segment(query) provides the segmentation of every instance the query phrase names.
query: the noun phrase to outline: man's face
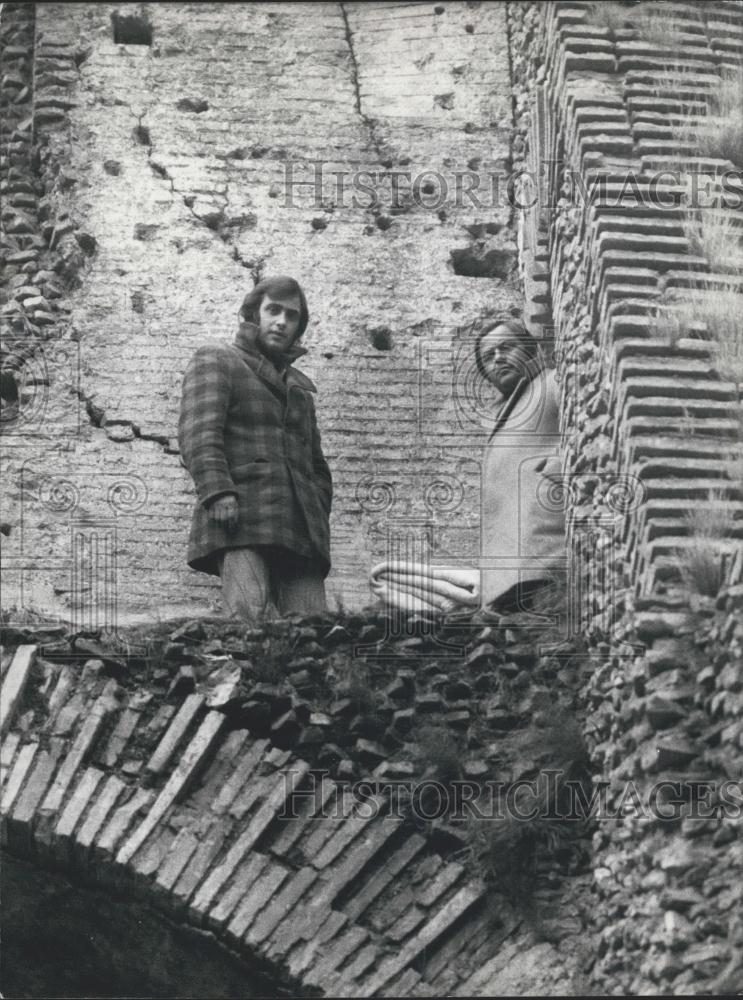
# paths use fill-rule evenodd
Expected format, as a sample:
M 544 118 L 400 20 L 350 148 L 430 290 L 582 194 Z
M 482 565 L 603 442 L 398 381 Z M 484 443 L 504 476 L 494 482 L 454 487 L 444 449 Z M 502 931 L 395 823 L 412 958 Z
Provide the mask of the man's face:
M 292 343 L 298 331 L 301 314 L 301 304 L 298 295 L 274 298 L 265 293 L 258 311 L 258 327 L 257 344 L 262 353 L 272 360 L 279 360 Z
M 484 336 L 480 343 L 480 355 L 485 375 L 496 387 L 504 397 L 510 396 L 522 378 L 532 376 L 534 363 L 523 343 L 511 330 L 504 326 L 497 326 Z

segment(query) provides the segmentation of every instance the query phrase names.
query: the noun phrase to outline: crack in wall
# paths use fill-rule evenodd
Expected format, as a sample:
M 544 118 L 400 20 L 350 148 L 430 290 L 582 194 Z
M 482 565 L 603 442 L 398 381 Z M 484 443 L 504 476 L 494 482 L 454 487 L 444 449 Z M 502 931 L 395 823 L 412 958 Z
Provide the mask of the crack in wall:
M 83 403 L 89 422 L 92 426 L 103 430 L 108 438 L 115 443 L 126 443 L 133 440 L 153 441 L 161 445 L 166 454 L 178 455 L 179 451 L 172 447 L 170 438 L 166 435 L 144 433 L 136 422 L 122 418 L 116 418 L 108 419 L 103 408 L 94 402 L 93 397 L 87 394 L 80 388 L 71 388 L 70 392 L 74 395 Z M 109 433 L 109 429 L 121 428 L 124 432 L 123 436 L 116 436 Z M 131 431 L 131 437 L 125 434 L 126 429 Z
M 381 142 L 376 132 L 377 124 L 376 119 L 369 116 L 363 110 L 360 86 L 360 72 L 353 41 L 353 35 L 345 5 L 342 1 L 339 5 L 344 24 L 346 40 L 351 60 L 351 79 L 353 84 L 355 109 L 368 131 L 371 143 L 382 166 L 386 170 L 391 168 L 393 164 L 389 156 L 384 153 Z
M 150 168 L 155 176 L 167 183 L 170 193 L 179 197 L 185 207 L 196 220 L 232 249 L 232 259 L 242 267 L 250 272 L 255 285 L 260 281 L 269 255 L 263 255 L 249 259 L 244 258 L 237 246 L 233 244 L 223 224 L 225 210 L 229 207 L 229 198 L 225 196 L 223 205 L 205 217 L 194 210 L 195 197 L 183 193 L 176 185 L 174 179 L 165 166 L 155 158 L 155 147 L 149 127 L 143 124 L 147 111 L 139 115 L 129 109 L 131 114 L 138 120 L 133 133 L 140 144 L 147 148 L 147 158 Z

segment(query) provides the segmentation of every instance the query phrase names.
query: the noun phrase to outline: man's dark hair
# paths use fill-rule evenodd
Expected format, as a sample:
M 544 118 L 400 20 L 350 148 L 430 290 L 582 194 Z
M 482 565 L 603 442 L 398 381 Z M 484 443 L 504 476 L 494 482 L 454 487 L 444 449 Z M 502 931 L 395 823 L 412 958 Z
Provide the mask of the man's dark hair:
M 512 333 L 527 353 L 530 361 L 540 355 L 540 343 L 527 329 L 523 321 L 506 314 L 506 316 L 489 320 L 478 335 L 475 344 L 475 355 L 477 370 L 483 378 L 487 378 L 481 355 L 481 342 L 486 336 L 498 327 L 504 327 Z
M 300 306 L 300 319 L 297 333 L 295 339 L 300 338 L 306 329 L 309 318 L 308 308 L 304 292 L 296 280 L 287 276 L 277 276 L 262 280 L 245 296 L 239 311 L 239 317 L 248 322 L 258 323 L 258 314 L 263 298 L 267 294 L 274 298 L 279 298 L 295 295 L 299 298 Z

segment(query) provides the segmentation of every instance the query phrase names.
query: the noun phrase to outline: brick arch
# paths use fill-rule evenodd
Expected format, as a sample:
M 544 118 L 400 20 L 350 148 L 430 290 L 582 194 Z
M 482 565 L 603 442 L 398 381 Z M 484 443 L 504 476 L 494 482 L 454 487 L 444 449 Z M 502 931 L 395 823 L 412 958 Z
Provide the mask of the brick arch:
M 351 794 L 326 777 L 317 780 L 308 763 L 230 723 L 226 715 L 196 692 L 158 704 L 144 687 L 128 685 L 108 676 L 102 661 L 89 660 L 83 670 L 39 660 L 36 645 L 20 645 L 4 673 L 2 691 L 2 834 L 4 850 L 35 863 L 111 886 L 154 907 L 183 924 L 211 932 L 217 941 L 287 986 L 339 996 L 426 995 L 457 955 L 469 946 L 490 959 L 517 924 L 506 922 L 496 934 L 485 907 L 484 885 L 469 880 L 463 866 L 431 852 L 423 838 L 386 813 L 381 797 L 372 798 L 363 809 Z M 287 819 L 278 815 L 288 803 Z

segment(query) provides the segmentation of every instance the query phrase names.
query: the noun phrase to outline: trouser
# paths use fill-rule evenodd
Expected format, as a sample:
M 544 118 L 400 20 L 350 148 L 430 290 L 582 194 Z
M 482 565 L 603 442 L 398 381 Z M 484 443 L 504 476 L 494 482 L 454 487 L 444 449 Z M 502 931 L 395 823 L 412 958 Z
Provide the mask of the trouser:
M 315 561 L 291 552 L 278 546 L 261 545 L 224 550 L 220 563 L 223 602 L 231 614 L 247 621 L 256 621 L 275 615 L 324 613 L 327 607 L 323 575 Z

